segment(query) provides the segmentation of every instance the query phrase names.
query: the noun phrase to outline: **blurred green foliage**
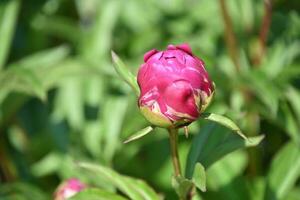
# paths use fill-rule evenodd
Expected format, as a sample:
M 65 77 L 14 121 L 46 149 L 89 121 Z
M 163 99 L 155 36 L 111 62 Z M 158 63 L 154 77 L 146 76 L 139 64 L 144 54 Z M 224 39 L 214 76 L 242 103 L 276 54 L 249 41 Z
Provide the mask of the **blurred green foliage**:
M 273 0 L 271 9 L 261 0 L 73 0 L 0 0 L 0 200 L 51 199 L 56 186 L 66 178 L 76 177 L 91 185 L 99 188 L 86 191 L 87 195 L 102 195 L 108 199 L 176 199 L 176 195 L 171 186 L 172 167 L 169 154 L 168 137 L 164 130 L 158 129 L 137 142 L 126 144 L 121 143 L 130 135 L 148 125 L 137 109 L 134 92 L 120 80 L 113 68 L 110 53 L 113 48 L 135 74 L 145 52 L 153 48 L 164 49 L 167 44 L 188 42 L 195 53 L 205 61 L 208 70 L 217 87 L 215 98 L 208 111 L 225 114 L 237 122 L 247 137 L 257 137 L 262 133 L 267 135 L 262 144 L 256 148 L 235 151 L 223 157 L 224 148 L 229 153 L 245 145 L 227 129 L 212 123 L 200 122 L 193 123 L 190 127 L 191 136 L 187 138 L 180 134 L 180 157 L 187 176 L 191 177 L 192 167 L 199 160 L 207 170 L 207 192 L 198 192 L 194 199 L 249 199 L 253 200 L 270 199 L 296 200 L 300 198 L 300 39 L 300 4 L 298 0 Z M 97 165 L 79 163 L 83 161 Z M 85 199 L 78 195 L 75 199 Z

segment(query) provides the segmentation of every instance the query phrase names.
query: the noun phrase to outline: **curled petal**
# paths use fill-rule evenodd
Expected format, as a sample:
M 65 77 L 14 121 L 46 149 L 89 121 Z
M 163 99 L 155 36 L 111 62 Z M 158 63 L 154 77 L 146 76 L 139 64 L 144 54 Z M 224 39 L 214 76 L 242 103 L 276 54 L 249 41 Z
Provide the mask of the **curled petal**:
M 147 62 L 150 57 L 158 52 L 156 49 L 152 49 L 154 50 L 151 50 L 144 54 L 144 62 Z
M 193 55 L 192 52 L 192 50 L 190 46 L 186 43 L 178 45 L 176 47 L 181 50 L 191 55 Z

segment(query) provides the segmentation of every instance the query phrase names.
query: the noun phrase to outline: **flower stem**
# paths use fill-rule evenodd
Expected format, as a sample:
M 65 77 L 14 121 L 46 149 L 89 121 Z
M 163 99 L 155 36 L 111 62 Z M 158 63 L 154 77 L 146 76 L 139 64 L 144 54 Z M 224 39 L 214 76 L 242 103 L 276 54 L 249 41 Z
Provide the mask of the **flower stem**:
M 170 143 L 171 154 L 173 166 L 175 174 L 175 176 L 181 176 L 181 170 L 179 157 L 178 152 L 178 129 L 174 128 L 170 128 L 169 130 L 168 128 Z

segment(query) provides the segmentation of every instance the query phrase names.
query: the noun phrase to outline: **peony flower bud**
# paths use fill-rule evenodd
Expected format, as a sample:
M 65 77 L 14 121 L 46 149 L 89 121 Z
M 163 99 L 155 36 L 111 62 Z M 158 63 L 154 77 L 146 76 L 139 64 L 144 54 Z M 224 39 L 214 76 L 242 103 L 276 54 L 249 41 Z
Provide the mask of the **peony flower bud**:
M 65 181 L 61 184 L 59 186 L 56 191 L 54 195 L 54 200 L 66 200 L 73 196 L 77 193 L 86 188 L 86 185 L 84 184 L 79 180 L 75 178 L 72 178 Z
M 139 107 L 146 119 L 156 126 L 168 128 L 173 127 L 180 127 L 185 126 L 196 120 L 209 104 L 214 92 L 214 85 L 204 67 L 204 62 L 193 54 L 188 44 L 182 44 L 177 46 L 171 45 L 164 51 L 151 50 L 144 55 L 144 62 L 141 66 L 138 73 L 138 83 L 141 92 L 138 101 Z

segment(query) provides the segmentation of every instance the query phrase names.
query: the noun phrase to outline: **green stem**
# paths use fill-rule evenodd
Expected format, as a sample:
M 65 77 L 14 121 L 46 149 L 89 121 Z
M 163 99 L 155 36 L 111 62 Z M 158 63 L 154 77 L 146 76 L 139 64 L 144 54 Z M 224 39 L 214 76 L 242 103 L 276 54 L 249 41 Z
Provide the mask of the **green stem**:
M 178 152 L 178 129 L 174 128 L 170 128 L 169 130 L 168 128 L 170 143 L 171 154 L 173 166 L 175 174 L 175 176 L 181 176 L 181 170 L 179 157 Z
M 173 166 L 176 178 L 177 177 L 182 176 L 181 172 L 181 168 L 179 156 L 178 151 L 178 129 L 174 128 L 170 128 L 169 130 L 168 128 L 170 143 L 171 154 Z M 179 195 L 179 199 L 182 200 L 191 200 L 193 196 L 193 192 L 195 188 L 192 189 L 184 195 Z

